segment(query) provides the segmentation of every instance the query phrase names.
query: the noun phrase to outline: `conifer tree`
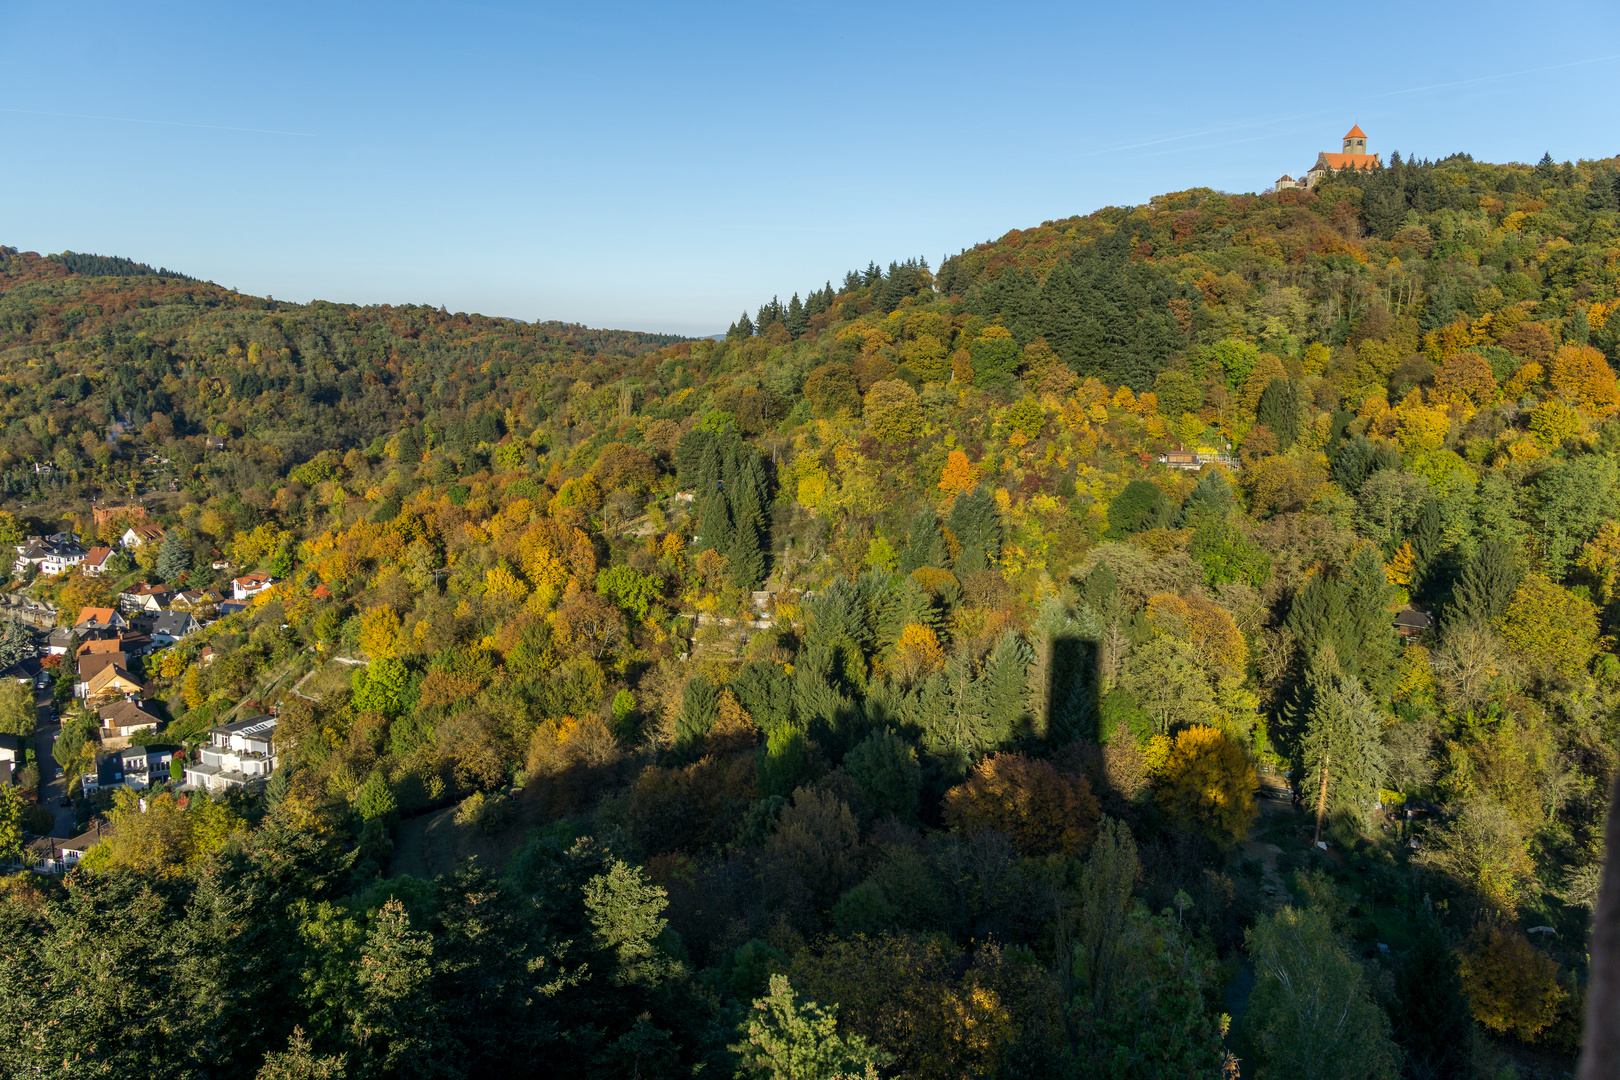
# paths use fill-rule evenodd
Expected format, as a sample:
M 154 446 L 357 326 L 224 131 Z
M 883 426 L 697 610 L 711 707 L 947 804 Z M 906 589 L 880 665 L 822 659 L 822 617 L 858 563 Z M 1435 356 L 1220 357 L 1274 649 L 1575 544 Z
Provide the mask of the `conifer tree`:
M 1183 527 L 1198 528 L 1206 519 L 1223 519 L 1235 508 L 1236 502 L 1230 484 L 1223 473 L 1211 470 L 1201 477 L 1181 508 L 1180 523 Z
M 696 674 L 688 681 L 683 689 L 681 709 L 677 723 L 675 739 L 677 749 L 691 752 L 701 745 L 703 740 L 719 717 L 719 690 L 706 675 Z
M 796 291 L 789 304 L 784 322 L 787 329 L 794 339 L 800 338 L 808 327 L 808 314 Z
M 1465 1080 L 1473 1075 L 1471 1056 L 1475 1031 L 1459 973 L 1457 958 L 1432 912 L 1420 919 L 1412 948 L 1395 971 L 1396 1003 L 1392 1015 L 1395 1039 L 1406 1052 L 1409 1075 L 1424 1077 L 1428 1080 Z
M 1276 436 L 1279 450 L 1286 451 L 1292 447 L 1299 437 L 1303 407 L 1302 398 L 1297 384 L 1285 377 L 1271 380 L 1262 393 L 1255 411 L 1258 423 L 1266 426 Z
M 1307 676 L 1312 702 L 1304 734 L 1303 759 L 1306 794 L 1316 807 L 1319 840 L 1324 816 L 1330 811 L 1347 813 L 1361 821 L 1374 804 L 1385 777 L 1388 756 L 1381 740 L 1382 722 L 1374 702 L 1358 680 L 1342 673 L 1331 648 L 1323 648 L 1314 659 Z
M 960 547 L 960 553 L 956 560 L 956 570 L 959 577 L 988 570 L 995 559 L 999 558 L 1001 547 L 1001 525 L 999 513 L 993 496 L 981 485 L 959 497 L 953 505 L 949 519 L 949 526 Z
M 1496 540 L 1488 539 L 1480 543 L 1453 591 L 1451 604 L 1447 612 L 1449 622 L 1474 622 L 1484 625 L 1492 624 L 1501 616 L 1519 583 L 1520 575 L 1509 547 Z
M 176 531 L 170 531 L 165 537 L 153 572 L 165 582 L 173 582 L 182 574 L 190 570 L 192 566 L 192 553 L 189 543 Z
M 905 547 L 900 560 L 900 571 L 907 574 L 921 567 L 942 567 L 949 558 L 937 513 L 930 507 L 922 507 L 913 516 Z

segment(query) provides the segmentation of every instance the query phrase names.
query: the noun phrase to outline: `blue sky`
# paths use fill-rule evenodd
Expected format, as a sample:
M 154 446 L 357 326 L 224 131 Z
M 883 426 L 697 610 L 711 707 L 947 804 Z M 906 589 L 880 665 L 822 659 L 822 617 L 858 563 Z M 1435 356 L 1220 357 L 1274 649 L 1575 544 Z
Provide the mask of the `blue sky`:
M 429 303 L 490 314 L 692 334 L 712 333 L 771 295 L 807 290 L 869 261 L 942 256 L 1012 229 L 1196 186 L 1258 192 L 1286 171 L 1297 175 L 1359 121 L 1374 151 L 1439 156 L 1463 149 L 1484 160 L 1578 159 L 1620 154 L 1620 130 L 1606 118 L 1620 92 L 1620 6 L 1611 1 L 1532 6 L 1484 3 L 1240 4 L 547 4 L 0 4 L 0 146 L 0 244 L 123 255 L 278 299 Z

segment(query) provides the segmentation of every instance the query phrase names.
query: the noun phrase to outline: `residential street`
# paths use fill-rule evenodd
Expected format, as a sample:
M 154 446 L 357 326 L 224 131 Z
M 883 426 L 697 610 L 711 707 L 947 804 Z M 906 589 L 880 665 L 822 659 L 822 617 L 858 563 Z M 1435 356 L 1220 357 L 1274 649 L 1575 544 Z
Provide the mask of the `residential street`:
M 50 809 L 55 816 L 55 825 L 50 835 L 64 839 L 74 836 L 74 813 L 72 808 L 58 805 L 66 791 L 65 780 L 55 778 L 56 766 L 51 752 L 57 731 L 49 719 L 53 692 L 48 688 L 36 691 L 36 704 L 37 724 L 35 733 L 37 762 L 41 777 L 40 805 Z

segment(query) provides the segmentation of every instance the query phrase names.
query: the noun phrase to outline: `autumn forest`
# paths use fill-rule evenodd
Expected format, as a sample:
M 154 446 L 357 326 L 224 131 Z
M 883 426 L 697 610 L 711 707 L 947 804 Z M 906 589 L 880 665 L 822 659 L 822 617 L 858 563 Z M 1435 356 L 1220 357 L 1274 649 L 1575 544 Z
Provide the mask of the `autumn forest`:
M 61 614 L 114 607 L 139 584 L 220 594 L 194 630 L 140 658 L 133 673 L 160 725 L 134 741 L 174 750 L 174 773 L 144 791 L 97 786 L 107 725 L 73 697 L 71 667 L 47 656 L 63 716 L 52 746 L 79 824 L 97 839 L 66 874 L 18 870 L 0 881 L 0 1073 L 196 1077 L 558 1076 L 1292 1078 L 1375 1080 L 1566 1075 L 1579 1052 L 1608 796 L 1620 750 L 1620 160 L 1504 165 L 1392 157 L 1387 168 L 1255 196 L 1195 189 L 1007 233 L 939 262 L 903 257 L 825 282 L 783 283 L 715 340 L 526 322 L 419 307 L 275 302 L 123 258 L 0 250 L 0 531 L 11 545 L 67 530 L 91 549 L 146 521 L 163 534 L 93 572 L 13 572 L 6 590 Z M 215 795 L 181 781 L 215 730 L 273 714 L 275 766 L 265 779 Z M 0 840 L 17 866 L 38 809 L 11 788 L 0 801 Z M 256 573 L 275 583 L 232 605 L 231 586 Z

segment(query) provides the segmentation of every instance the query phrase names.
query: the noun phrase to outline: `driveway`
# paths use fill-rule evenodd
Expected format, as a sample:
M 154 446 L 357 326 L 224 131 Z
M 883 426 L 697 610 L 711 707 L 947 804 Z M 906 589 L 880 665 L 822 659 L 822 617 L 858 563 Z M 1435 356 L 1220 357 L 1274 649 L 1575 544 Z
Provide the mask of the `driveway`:
M 52 691 L 48 688 L 36 692 L 36 756 L 41 778 L 40 805 L 50 810 L 55 815 L 55 824 L 50 836 L 65 839 L 75 836 L 73 808 L 59 806 L 60 799 L 66 794 L 66 781 L 55 777 L 56 765 L 52 756 L 52 748 L 57 731 L 50 719 L 50 709 L 52 702 Z

